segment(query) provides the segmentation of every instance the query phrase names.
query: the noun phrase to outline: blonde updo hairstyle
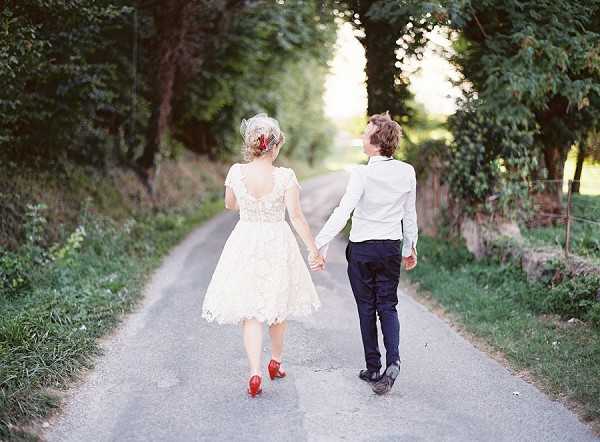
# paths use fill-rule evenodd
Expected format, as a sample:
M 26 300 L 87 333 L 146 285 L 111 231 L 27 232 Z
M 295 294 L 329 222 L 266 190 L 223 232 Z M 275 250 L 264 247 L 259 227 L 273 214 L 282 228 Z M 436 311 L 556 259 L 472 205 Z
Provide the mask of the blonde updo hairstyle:
M 247 120 L 243 118 L 240 128 L 240 132 L 243 138 L 242 153 L 245 160 L 250 162 L 254 159 L 270 153 L 276 148 L 281 146 L 285 141 L 285 135 L 281 130 L 277 121 L 264 113 L 260 113 Z

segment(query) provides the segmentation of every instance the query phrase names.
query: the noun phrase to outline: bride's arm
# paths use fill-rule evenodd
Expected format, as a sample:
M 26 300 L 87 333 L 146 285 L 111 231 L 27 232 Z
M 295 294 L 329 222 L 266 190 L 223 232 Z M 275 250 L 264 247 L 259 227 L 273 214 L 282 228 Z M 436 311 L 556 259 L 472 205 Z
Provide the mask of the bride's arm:
M 234 191 L 228 186 L 226 187 L 225 198 L 225 208 L 231 210 L 239 210 L 239 206 L 236 199 Z
M 299 189 L 296 185 L 292 185 L 286 190 L 285 201 L 290 220 L 294 228 L 304 243 L 312 257 L 318 257 L 319 253 L 312 233 L 301 208 Z

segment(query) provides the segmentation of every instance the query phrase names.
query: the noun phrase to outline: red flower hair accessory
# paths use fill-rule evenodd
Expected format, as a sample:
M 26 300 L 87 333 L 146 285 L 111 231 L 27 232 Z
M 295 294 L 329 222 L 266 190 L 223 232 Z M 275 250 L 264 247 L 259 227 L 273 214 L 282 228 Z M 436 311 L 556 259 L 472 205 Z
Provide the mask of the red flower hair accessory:
M 268 146 L 267 144 L 267 140 L 264 134 L 261 134 L 260 137 L 260 144 L 259 146 L 262 151 L 267 150 Z

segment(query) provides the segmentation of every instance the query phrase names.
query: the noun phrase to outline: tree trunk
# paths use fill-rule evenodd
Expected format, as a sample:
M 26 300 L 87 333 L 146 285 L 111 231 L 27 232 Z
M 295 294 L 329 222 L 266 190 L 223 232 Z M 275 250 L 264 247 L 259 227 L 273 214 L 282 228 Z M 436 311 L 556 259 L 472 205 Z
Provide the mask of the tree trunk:
M 578 149 L 578 152 L 575 173 L 574 171 L 573 186 L 572 190 L 575 194 L 580 192 L 580 183 L 584 161 L 587 154 L 587 150 L 585 142 L 580 141 Z
M 169 125 L 171 110 L 171 101 L 173 94 L 173 89 L 175 66 L 171 56 L 171 50 L 164 48 L 161 52 L 161 58 L 157 75 L 157 94 L 153 103 L 153 108 L 151 113 L 146 136 L 146 141 L 143 152 L 138 160 L 138 164 L 144 182 L 152 195 L 156 190 L 156 181 L 158 173 L 157 162 L 161 144 L 164 135 Z M 167 46 L 167 43 L 163 42 L 160 46 Z
M 314 142 L 310 144 L 309 149 L 308 156 L 307 160 L 310 167 L 314 167 L 316 158 L 317 144 Z
M 143 152 L 137 162 L 142 179 L 152 194 L 156 189 L 156 181 L 158 174 L 157 160 L 163 138 L 169 127 L 172 110 L 172 102 L 174 94 L 175 78 L 182 46 L 184 45 L 189 22 L 186 18 L 191 12 L 189 3 L 173 0 L 164 5 L 155 15 L 155 20 L 157 31 L 157 69 L 155 73 L 154 85 L 155 91 L 151 100 L 152 108 L 146 135 L 146 141 Z
M 547 172 L 547 184 L 543 193 L 544 197 L 542 200 L 542 210 L 549 213 L 560 214 L 562 211 L 562 202 L 564 171 L 564 167 L 569 149 L 564 147 L 553 145 L 555 146 L 545 146 L 543 152 L 544 161 Z
M 399 121 L 408 114 L 407 101 L 411 96 L 408 85 L 399 74 L 399 70 L 395 65 L 397 61 L 396 52 L 398 48 L 396 42 L 401 33 L 397 26 L 393 26 L 384 22 L 372 20 L 366 15 L 366 11 L 361 11 L 361 21 L 364 27 L 365 35 L 361 40 L 365 50 L 368 103 L 367 113 L 371 115 L 388 111 L 393 118 Z

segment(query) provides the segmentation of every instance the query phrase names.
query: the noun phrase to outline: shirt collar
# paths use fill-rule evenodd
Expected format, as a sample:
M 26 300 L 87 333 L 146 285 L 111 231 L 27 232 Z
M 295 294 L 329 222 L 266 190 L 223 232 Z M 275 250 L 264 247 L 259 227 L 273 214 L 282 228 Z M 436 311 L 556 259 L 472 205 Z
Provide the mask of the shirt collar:
M 381 161 L 390 160 L 392 157 L 378 155 L 376 156 L 371 156 L 369 159 L 368 164 L 370 164 Z

